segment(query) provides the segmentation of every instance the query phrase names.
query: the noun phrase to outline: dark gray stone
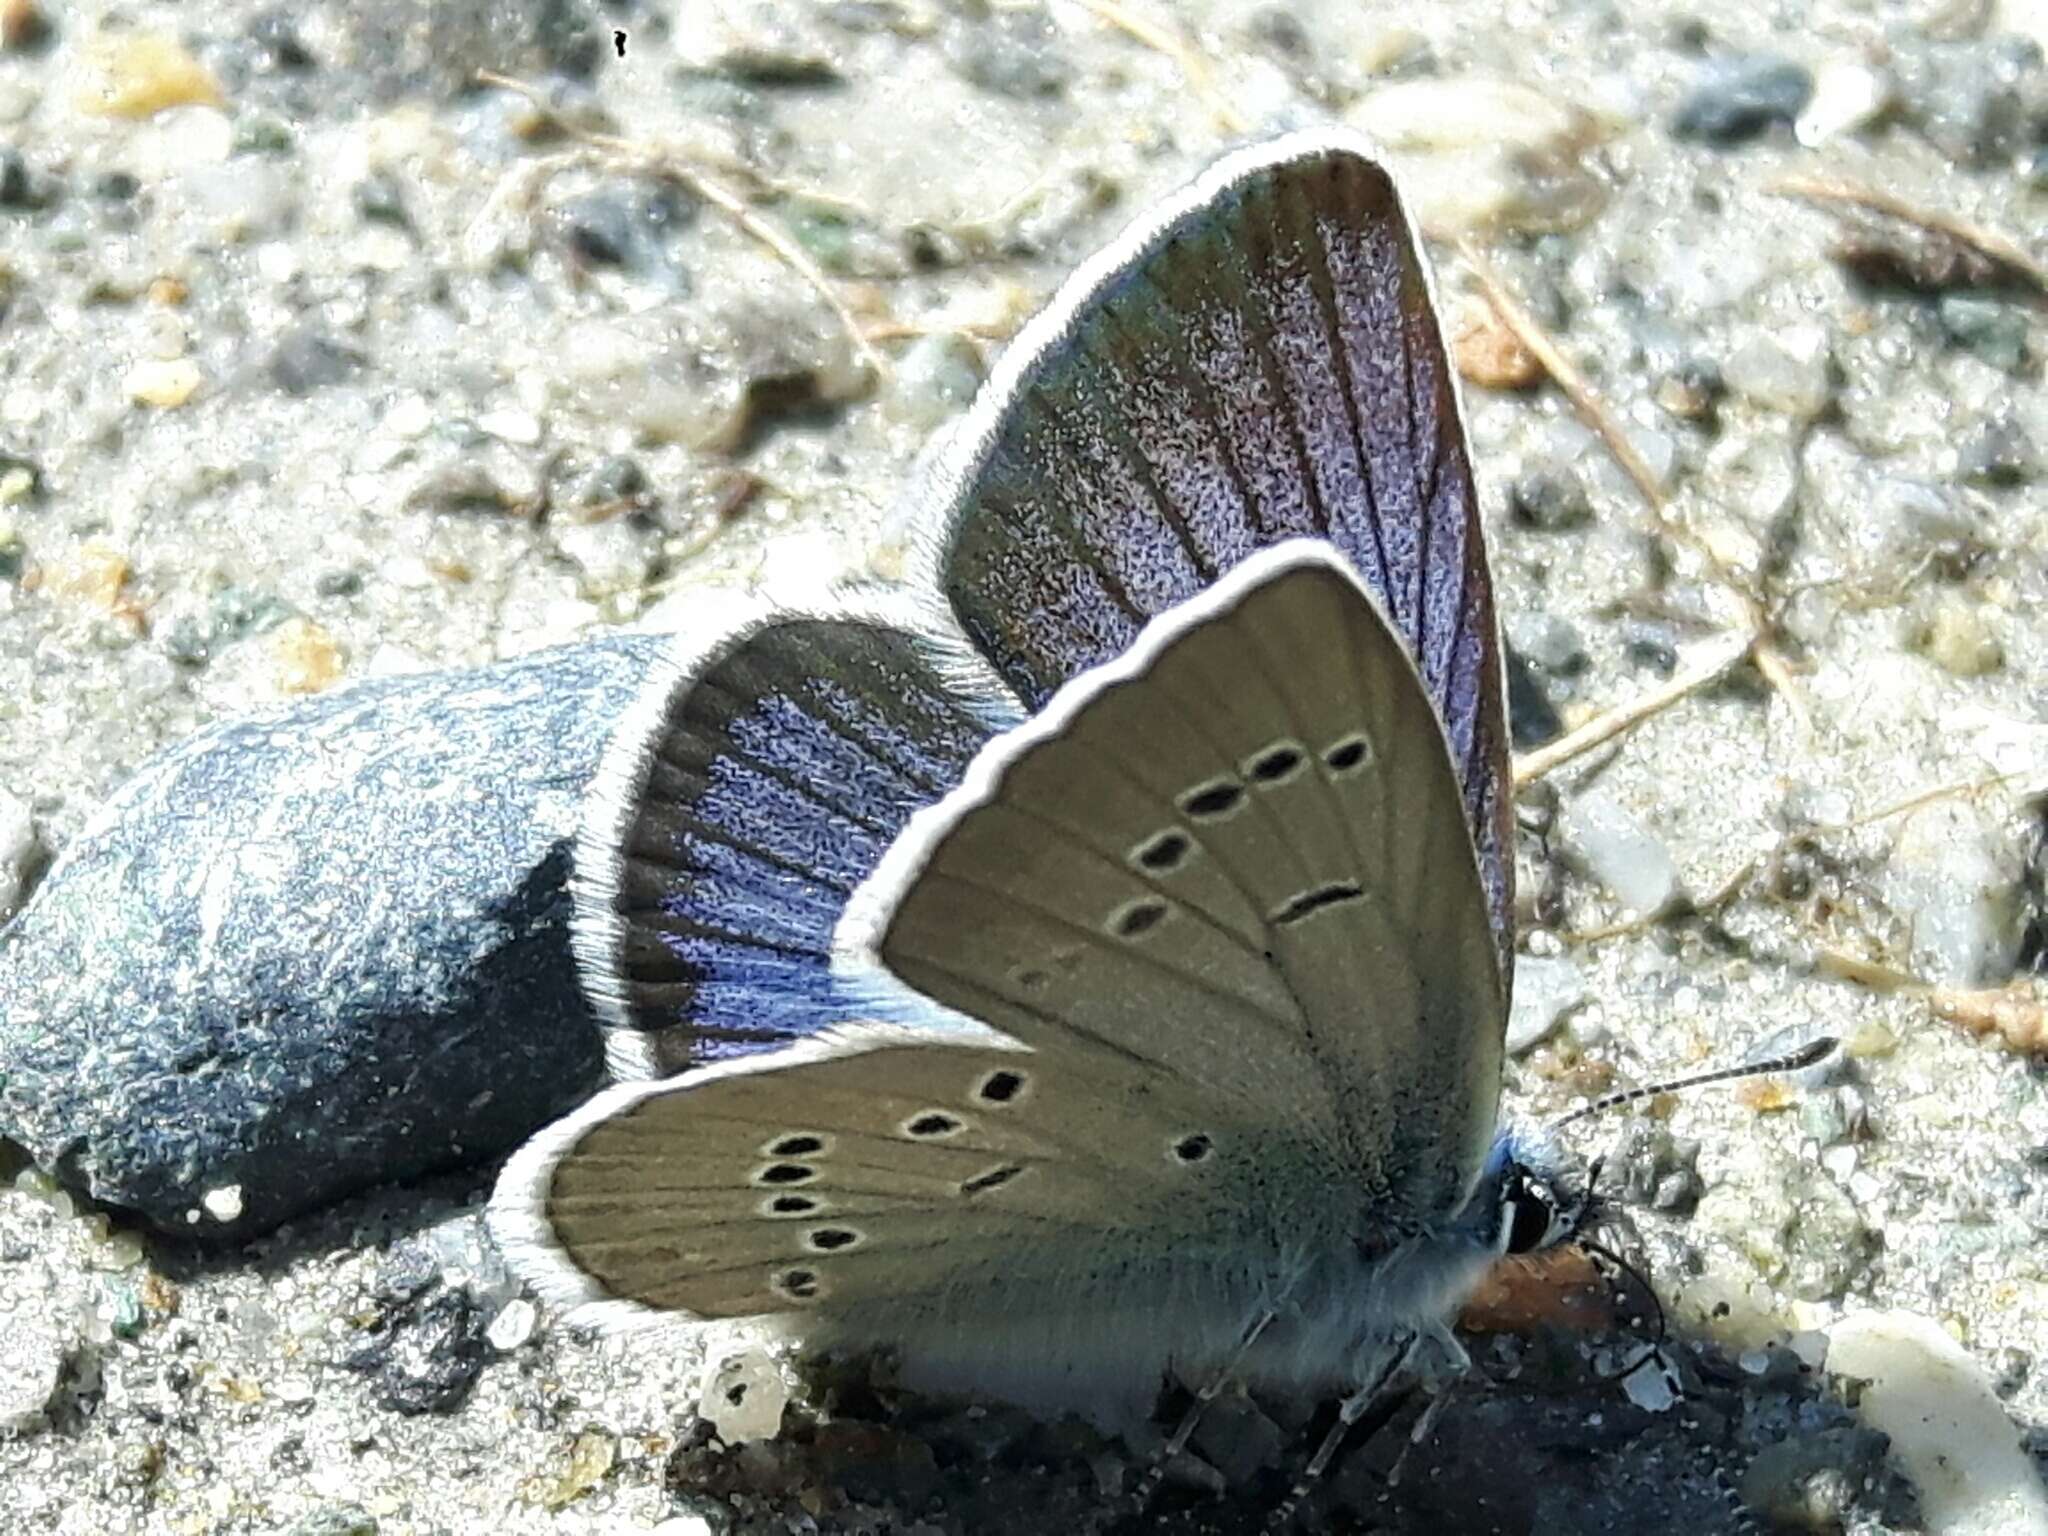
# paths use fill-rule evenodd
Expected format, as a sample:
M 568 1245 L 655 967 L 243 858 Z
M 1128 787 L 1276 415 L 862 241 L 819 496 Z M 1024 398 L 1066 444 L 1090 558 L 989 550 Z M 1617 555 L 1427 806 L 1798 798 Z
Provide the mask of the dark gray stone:
M 468 1399 L 489 1355 L 485 1314 L 465 1289 L 444 1289 L 385 1314 L 376 1325 L 372 1339 L 342 1360 L 344 1368 L 372 1377 L 378 1405 L 406 1416 L 452 1412 Z
M 1722 60 L 1709 65 L 1672 118 L 1671 129 L 1674 137 L 1722 146 L 1738 144 L 1762 134 L 1774 124 L 1790 124 L 1806 105 L 1813 91 L 1813 78 L 1804 67 L 1783 59 L 1761 56 Z
M 301 328 L 288 333 L 278 344 L 269 361 L 269 374 L 275 386 L 291 396 L 302 397 L 346 379 L 362 366 L 364 359 L 359 351 L 309 328 Z
M 660 638 L 623 634 L 486 667 L 370 681 L 271 714 L 214 725 L 149 761 L 62 853 L 24 910 L 0 935 L 0 1129 L 63 1179 L 172 1233 L 204 1238 L 248 1236 L 357 1188 L 470 1164 L 500 1152 L 586 1095 L 602 1078 L 597 1027 L 578 991 L 567 943 L 567 855 L 585 786 L 614 720 L 643 678 Z

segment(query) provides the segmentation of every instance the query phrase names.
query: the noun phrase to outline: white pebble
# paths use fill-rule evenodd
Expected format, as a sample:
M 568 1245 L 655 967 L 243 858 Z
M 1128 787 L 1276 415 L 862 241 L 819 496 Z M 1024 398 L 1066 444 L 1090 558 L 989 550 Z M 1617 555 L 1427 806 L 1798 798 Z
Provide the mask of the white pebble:
M 1857 60 L 1833 59 L 1822 63 L 1815 73 L 1814 88 L 1807 105 L 1795 121 L 1794 132 L 1799 143 L 1811 149 L 1840 134 L 1852 132 L 1868 124 L 1884 109 L 1891 95 L 1888 79 Z
M 2015 1428 L 1979 1365 L 1933 1320 L 1907 1312 L 1853 1314 L 1830 1328 L 1828 1363 L 1831 1372 L 1859 1383 L 1858 1412 L 1864 1423 L 1890 1437 L 1893 1461 L 1915 1485 L 1926 1530 L 1934 1536 L 2048 1536 L 2048 1497 Z
M 520 1347 L 533 1335 L 537 1321 L 537 1310 L 533 1302 L 520 1296 L 508 1302 L 496 1315 L 488 1326 L 486 1336 L 491 1346 L 502 1353 L 508 1353 Z
M 203 1192 L 200 1203 L 206 1214 L 214 1220 L 223 1223 L 233 1222 L 243 1214 L 244 1206 L 242 1185 L 232 1184 L 217 1187 Z
M 750 1348 L 721 1358 L 706 1367 L 701 1395 L 700 1416 L 712 1423 L 728 1446 L 771 1438 L 779 1432 L 789 1390 L 775 1361 L 764 1349 Z

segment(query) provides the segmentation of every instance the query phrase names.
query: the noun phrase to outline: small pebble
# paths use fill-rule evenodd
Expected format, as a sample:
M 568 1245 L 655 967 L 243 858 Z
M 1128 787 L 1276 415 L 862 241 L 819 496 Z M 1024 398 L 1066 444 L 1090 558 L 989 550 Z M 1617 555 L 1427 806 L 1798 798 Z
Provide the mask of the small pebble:
M 1564 844 L 1584 869 L 1611 891 L 1624 907 L 1646 918 L 1661 913 L 1681 896 L 1682 885 L 1676 864 L 1662 840 L 1602 788 L 1596 787 L 1567 801 L 1560 819 L 1560 831 Z
M 79 109 L 100 116 L 134 119 L 146 118 L 172 107 L 195 105 L 222 106 L 225 99 L 209 72 L 174 39 L 154 33 L 130 31 L 99 35 L 88 46 L 86 61 L 94 79 L 78 94 Z
M 751 1348 L 721 1358 L 705 1370 L 698 1416 L 717 1427 L 721 1439 L 729 1445 L 772 1439 L 780 1430 L 789 1394 L 784 1376 L 773 1357 L 763 1349 Z
M 1856 1313 L 1829 1328 L 1828 1368 L 1840 1380 L 1852 1383 L 1858 1415 L 1868 1426 L 1892 1437 L 1892 1458 L 1916 1487 L 1925 1530 L 1933 1536 L 2048 1536 L 2048 1493 L 1982 1368 L 1932 1319 L 1904 1312 Z
M 133 364 L 124 377 L 124 388 L 131 399 L 138 403 L 164 409 L 178 408 L 188 402 L 204 382 L 204 377 L 198 365 L 188 358 L 159 359 L 146 357 Z
M 239 1185 L 228 1185 L 207 1190 L 201 1197 L 201 1206 L 209 1217 L 216 1221 L 227 1223 L 239 1220 L 244 1208 L 242 1189 Z
M 982 381 L 984 369 L 979 351 L 967 337 L 950 331 L 918 338 L 900 355 L 892 372 L 891 389 L 884 406 L 895 419 L 926 430 L 933 429 L 964 410 Z
M 1483 388 L 1514 392 L 1532 388 L 1546 377 L 1541 363 L 1488 303 L 1474 302 L 1462 307 L 1451 342 L 1452 359 L 1461 377 Z
M 1922 981 L 1958 987 L 1993 986 L 2010 978 L 2019 955 L 2026 925 L 2025 851 L 2004 819 L 1966 799 L 1950 798 L 1923 805 L 1899 819 L 1879 887 L 1883 900 L 1911 934 L 1910 968 Z
M 1943 669 L 1958 677 L 1979 677 L 1998 671 L 2004 664 L 2004 648 L 2000 640 L 1997 610 L 1952 591 L 1942 591 L 1932 598 L 1932 610 L 1917 638 L 1919 649 Z
M 1512 1008 L 1506 1035 L 1507 1051 L 1515 1056 L 1526 1052 L 1551 1034 L 1563 1018 L 1586 1001 L 1589 994 L 1582 971 L 1569 955 L 1543 956 L 1522 955 L 1517 958 Z
M 54 27 L 39 0 L 0 0 L 0 47 L 15 53 L 33 52 L 46 44 L 54 35 Z
M 1973 293 L 1944 293 L 1937 302 L 1937 312 L 1944 334 L 1955 343 L 1991 365 L 2009 373 L 2019 373 L 2028 362 L 2028 316 L 2017 306 L 2003 300 Z
M 486 1336 L 492 1347 L 501 1353 L 509 1353 L 519 1348 L 533 1336 L 538 1321 L 538 1311 L 533 1302 L 523 1297 L 517 1297 L 505 1304 L 491 1321 Z
M 2040 472 L 2040 453 L 2031 436 L 2017 421 L 2009 418 L 1998 418 L 1988 423 L 1959 451 L 1958 472 L 1967 483 L 1990 488 L 2011 488 L 2030 483 Z
M 1719 61 L 1708 65 L 1670 122 L 1673 136 L 1726 148 L 1753 139 L 1778 123 L 1791 124 L 1806 107 L 1814 91 L 1814 78 L 1799 64 L 1765 55 Z
M 1580 228 L 1603 207 L 1607 192 L 1588 164 L 1588 153 L 1613 131 L 1609 121 L 1550 90 L 1542 90 L 1518 80 L 1477 74 L 1406 79 L 1372 88 L 1345 115 L 1383 147 L 1396 171 L 1405 175 L 1404 195 L 1417 219 L 1431 230 L 1551 233 Z
M 283 337 L 273 351 L 268 364 L 269 376 L 278 389 L 293 397 L 304 397 L 320 389 L 346 380 L 362 366 L 364 359 L 361 353 L 316 330 L 299 327 Z
M 1548 531 L 1556 531 L 1580 526 L 1592 520 L 1592 509 L 1584 484 L 1575 472 L 1566 469 L 1546 466 L 1533 469 L 1517 477 L 1509 489 L 1509 507 L 1517 522 L 1526 527 Z
M 22 1434 L 40 1425 L 60 1386 L 67 1359 L 80 1342 L 75 1333 L 61 1328 L 55 1307 L 39 1304 L 34 1296 L 17 1295 L 11 1308 L 0 1311 L 0 1434 Z
M 1768 335 L 1757 335 L 1735 350 L 1722 364 L 1723 375 L 1730 390 L 1760 405 L 1807 421 L 1821 414 L 1833 395 L 1828 376 L 1827 337 L 1817 326 L 1782 327 Z
M 1794 134 L 1801 145 L 1812 148 L 1840 135 L 1856 132 L 1878 118 L 1890 101 L 1891 87 L 1885 76 L 1859 60 L 1835 59 L 1824 62 L 1815 73 L 1811 97 L 1794 122 Z

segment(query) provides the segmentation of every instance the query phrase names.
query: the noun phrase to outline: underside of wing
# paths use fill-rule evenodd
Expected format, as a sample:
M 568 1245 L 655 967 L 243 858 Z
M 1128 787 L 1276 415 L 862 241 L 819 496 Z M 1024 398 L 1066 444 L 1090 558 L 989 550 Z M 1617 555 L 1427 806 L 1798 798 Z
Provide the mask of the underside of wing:
M 684 642 L 623 721 L 601 766 L 575 856 L 575 952 L 588 989 L 615 1037 L 614 1059 L 630 1063 L 636 1047 L 665 1039 L 667 1062 L 716 1060 L 804 1037 L 849 1017 L 830 977 L 829 942 L 848 896 L 870 872 L 913 812 L 950 789 L 992 730 L 1019 717 L 995 689 L 966 695 L 956 685 L 971 672 L 939 641 L 913 631 L 909 605 L 849 601 L 820 614 L 766 610 L 703 649 Z
M 1506 995 L 1444 734 L 1404 648 L 1347 562 L 1322 542 L 1299 541 L 1261 553 L 1145 633 L 1120 659 L 1071 681 L 1033 721 L 990 742 L 954 793 L 916 818 L 849 907 L 838 941 L 844 974 L 884 1006 L 891 991 L 934 1000 L 1052 1054 L 1074 1039 L 1183 1080 L 1253 1117 L 1285 1118 L 1324 1143 L 1367 1193 L 1419 1214 L 1454 1208 L 1476 1178 L 1494 1129 Z
M 966 632 L 1025 703 L 1035 708 L 1075 674 L 1120 655 L 1148 621 L 1195 595 L 1250 554 L 1294 536 L 1322 537 L 1342 553 L 1389 617 L 1442 720 L 1460 782 L 1503 965 L 1513 946 L 1501 669 L 1488 574 L 1456 393 L 1419 244 L 1391 179 L 1356 135 L 1322 128 L 1235 153 L 1083 268 L 1012 346 L 947 450 L 935 457 L 919 488 L 931 574 Z
M 949 1044 L 909 1032 L 869 1030 L 661 1081 L 621 1085 L 540 1136 L 508 1168 L 493 1203 L 492 1224 L 546 1294 L 571 1303 L 621 1302 L 704 1317 L 797 1314 L 999 1315 L 1005 1295 L 1027 1296 L 1040 1309 L 1079 1301 L 1062 1288 L 1103 1284 L 1107 1271 L 1182 1263 L 1212 1246 L 1291 1207 L 1316 1209 L 1316 1190 L 1264 1187 L 1300 1166 L 1278 1133 L 1247 1128 L 1165 1076 L 1086 1046 L 1051 1060 L 1013 1046 Z

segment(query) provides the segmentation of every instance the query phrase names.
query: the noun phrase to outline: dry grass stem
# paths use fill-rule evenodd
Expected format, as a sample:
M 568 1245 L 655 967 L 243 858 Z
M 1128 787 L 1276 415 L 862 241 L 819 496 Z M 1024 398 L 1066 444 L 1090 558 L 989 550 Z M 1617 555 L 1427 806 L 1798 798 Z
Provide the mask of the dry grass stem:
M 1601 439 L 1669 536 L 1693 550 L 1743 609 L 1756 665 L 1770 686 L 1784 698 L 1804 728 L 1810 730 L 1813 722 L 1801 689 L 1788 664 L 1769 639 L 1770 626 L 1762 607 L 1725 563 L 1673 515 L 1667 497 L 1617 417 L 1541 325 L 1507 289 L 1484 256 L 1470 240 L 1462 237 L 1455 245 L 1495 312 L 1569 399 L 1578 415 Z
M 1170 59 L 1186 78 L 1190 87 L 1228 134 L 1243 134 L 1250 125 L 1215 85 L 1207 61 L 1173 32 L 1111 0 L 1080 0 L 1082 6 L 1110 25 Z
M 1736 633 L 1706 641 L 1693 648 L 1694 660 L 1664 683 L 1607 710 L 1547 744 L 1518 756 L 1513 763 L 1513 782 L 1517 791 L 1621 734 L 1692 693 L 1719 680 L 1753 652 L 1756 643 L 1754 635 Z
M 489 70 L 478 70 L 479 82 L 514 92 L 526 98 L 536 109 L 551 116 L 565 134 L 610 156 L 639 165 L 671 178 L 728 216 L 738 228 L 776 255 L 808 284 L 832 310 L 860 358 L 879 376 L 887 373 L 887 362 L 866 337 L 860 324 L 831 281 L 790 236 L 756 215 L 742 198 L 679 153 L 665 147 L 589 130 L 561 118 L 534 86 Z M 833 201 L 828 197 L 818 197 L 820 204 Z
M 1871 990 L 1923 999 L 1935 1016 L 2019 1054 L 2048 1055 L 2048 1008 L 2034 982 L 2024 978 L 1993 988 L 1953 988 L 1924 983 L 1898 967 L 1829 948 L 1817 955 L 1817 969 L 1823 974 L 1861 985 Z
M 2030 284 L 2039 292 L 2048 295 L 2048 268 L 2010 236 L 1945 211 L 1917 204 L 1898 193 L 1854 181 L 1817 176 L 1795 175 L 1777 180 L 1768 190 L 1824 206 L 1845 206 L 1891 217 L 1968 248 L 2001 270 Z

